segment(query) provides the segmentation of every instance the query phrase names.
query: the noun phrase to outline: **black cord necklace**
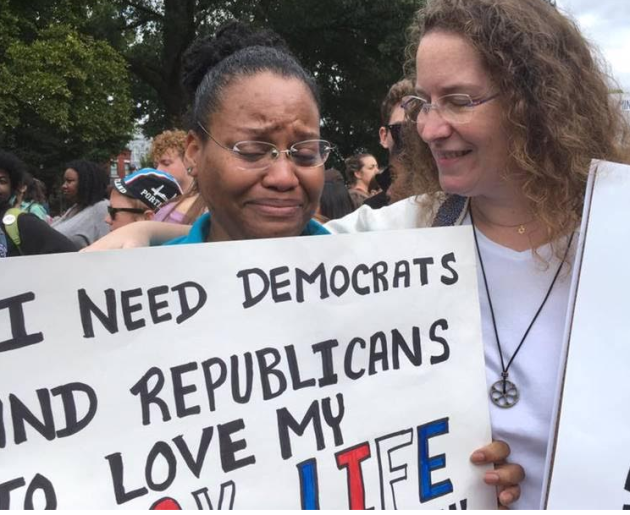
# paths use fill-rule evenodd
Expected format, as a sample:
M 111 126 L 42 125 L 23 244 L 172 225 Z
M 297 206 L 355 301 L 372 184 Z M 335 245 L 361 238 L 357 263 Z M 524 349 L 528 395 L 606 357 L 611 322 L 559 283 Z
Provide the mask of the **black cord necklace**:
M 490 310 L 492 322 L 502 367 L 501 379 L 495 382 L 491 387 L 489 392 L 491 401 L 497 406 L 501 408 L 511 408 L 517 403 L 520 397 L 520 393 L 515 383 L 508 380 L 509 374 L 509 369 L 523 345 L 525 340 L 547 301 L 563 267 L 573 240 L 573 232 L 571 235 L 565 253 L 561 262 L 539 308 L 530 323 L 514 353 L 508 362 L 506 367 L 498 333 L 494 311 L 488 285 L 485 269 L 478 242 L 477 232 L 471 208 L 469 206 L 469 213 L 473 229 L 474 239 Z

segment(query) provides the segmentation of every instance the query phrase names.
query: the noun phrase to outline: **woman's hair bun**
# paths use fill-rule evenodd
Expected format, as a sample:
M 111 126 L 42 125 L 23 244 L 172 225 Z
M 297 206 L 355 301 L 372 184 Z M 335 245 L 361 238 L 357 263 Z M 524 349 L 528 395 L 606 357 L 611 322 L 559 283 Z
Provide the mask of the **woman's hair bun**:
M 286 43 L 282 37 L 270 29 L 255 29 L 249 25 L 238 21 L 230 21 L 219 28 L 214 36 L 205 36 L 194 41 L 184 54 L 182 62 L 182 84 L 189 97 L 193 98 L 197 88 L 208 71 L 224 59 L 242 49 L 253 46 L 262 46 L 278 48 L 287 53 L 291 54 Z

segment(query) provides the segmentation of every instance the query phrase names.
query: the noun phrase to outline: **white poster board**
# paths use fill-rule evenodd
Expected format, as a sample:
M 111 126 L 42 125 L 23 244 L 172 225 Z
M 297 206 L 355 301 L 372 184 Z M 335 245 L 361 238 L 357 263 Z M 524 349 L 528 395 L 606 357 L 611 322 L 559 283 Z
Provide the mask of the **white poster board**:
M 474 247 L 470 227 L 185 246 L 5 260 L 1 265 L 0 310 L 0 508 L 212 508 L 488 508 L 496 506 L 494 489 L 483 484 L 484 468 L 470 465 L 470 453 L 491 441 L 476 282 Z
M 556 417 L 556 430 L 550 442 L 546 507 L 550 509 L 630 509 L 630 375 L 628 369 L 630 362 L 630 254 L 630 167 L 606 162 L 595 162 L 586 198 L 580 245 L 575 265 L 580 272 L 575 274 L 568 314 L 566 360 L 561 388 L 559 408 Z

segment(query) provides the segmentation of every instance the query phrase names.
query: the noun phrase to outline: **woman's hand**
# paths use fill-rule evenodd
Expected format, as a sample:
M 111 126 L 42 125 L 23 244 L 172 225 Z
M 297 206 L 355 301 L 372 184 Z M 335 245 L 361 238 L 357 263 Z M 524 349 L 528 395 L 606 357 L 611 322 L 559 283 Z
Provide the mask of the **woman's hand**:
M 121 227 L 98 240 L 91 245 L 81 250 L 81 252 L 88 252 L 118 249 L 145 247 L 153 245 L 158 245 L 175 238 L 186 235 L 190 231 L 190 226 L 162 222 L 144 221 L 139 221 Z
M 499 504 L 499 509 L 508 509 L 510 504 L 516 501 L 520 496 L 520 484 L 526 476 L 522 466 L 506 462 L 510 452 L 510 448 L 505 442 L 499 441 L 493 441 L 492 443 L 474 452 L 471 457 L 471 461 L 475 464 L 479 465 L 488 464 L 494 464 L 494 470 L 486 472 L 484 479 L 485 484 L 496 486 Z

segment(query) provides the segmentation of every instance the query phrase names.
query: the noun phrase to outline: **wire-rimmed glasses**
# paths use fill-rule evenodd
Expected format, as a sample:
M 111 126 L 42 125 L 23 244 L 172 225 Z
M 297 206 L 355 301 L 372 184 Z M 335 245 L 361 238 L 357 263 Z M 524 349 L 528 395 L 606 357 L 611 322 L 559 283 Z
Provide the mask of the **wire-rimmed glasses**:
M 402 99 L 401 106 L 404 110 L 406 119 L 411 122 L 422 125 L 425 123 L 431 110 L 437 110 L 444 120 L 454 124 L 462 124 L 469 123 L 473 115 L 474 108 L 498 97 L 499 93 L 480 99 L 474 100 L 469 94 L 451 94 L 445 95 L 439 98 L 433 103 L 429 103 L 426 99 L 416 96 L 407 96 Z
M 239 169 L 246 170 L 260 171 L 269 167 L 278 159 L 281 154 L 285 154 L 295 165 L 301 168 L 314 168 L 324 165 L 334 147 L 329 141 L 317 139 L 307 140 L 296 142 L 287 149 L 281 150 L 271 143 L 259 141 L 243 141 L 237 142 L 230 148 L 217 141 L 202 124 L 198 122 L 199 127 L 207 134 L 212 141 L 220 147 L 234 154 L 238 159 L 240 164 Z

